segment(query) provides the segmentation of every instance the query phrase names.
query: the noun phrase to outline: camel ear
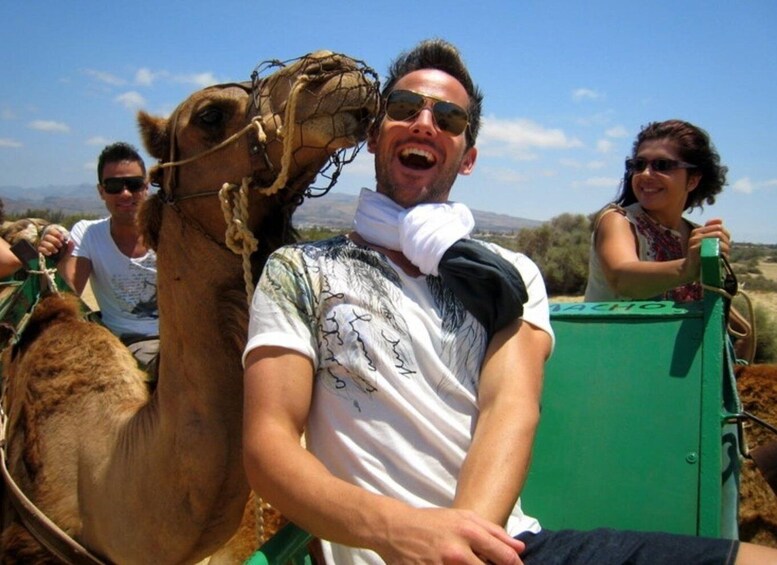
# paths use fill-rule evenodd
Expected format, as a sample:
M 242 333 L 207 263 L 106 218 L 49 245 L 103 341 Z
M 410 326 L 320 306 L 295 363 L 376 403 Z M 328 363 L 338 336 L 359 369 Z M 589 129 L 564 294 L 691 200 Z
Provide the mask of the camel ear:
M 167 119 L 159 117 L 155 117 L 141 110 L 138 113 L 137 118 L 141 136 L 145 147 L 149 154 L 159 160 L 163 160 L 169 156 L 169 146 L 170 140 L 167 128 Z

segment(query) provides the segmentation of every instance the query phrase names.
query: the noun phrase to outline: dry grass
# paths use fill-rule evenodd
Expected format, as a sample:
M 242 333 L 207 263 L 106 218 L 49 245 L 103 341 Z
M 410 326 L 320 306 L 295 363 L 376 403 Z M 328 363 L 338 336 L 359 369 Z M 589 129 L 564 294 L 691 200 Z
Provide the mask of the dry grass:
M 761 291 L 746 291 L 747 296 L 749 296 L 753 302 L 754 305 L 760 305 L 769 311 L 773 316 L 777 317 L 777 292 Z
M 764 277 L 773 281 L 777 281 L 777 263 L 772 262 L 768 262 L 760 261 L 758 267 L 762 272 Z

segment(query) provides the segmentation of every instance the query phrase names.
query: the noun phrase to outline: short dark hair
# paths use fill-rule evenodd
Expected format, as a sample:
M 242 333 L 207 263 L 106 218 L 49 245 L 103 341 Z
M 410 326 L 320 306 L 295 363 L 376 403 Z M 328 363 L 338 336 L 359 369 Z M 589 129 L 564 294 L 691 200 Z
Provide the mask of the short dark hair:
M 137 149 L 129 143 L 123 142 L 116 142 L 105 147 L 102 151 L 98 159 L 97 171 L 98 173 L 98 182 L 102 184 L 103 176 L 103 171 L 107 163 L 111 163 L 125 161 L 136 162 L 140 164 L 144 177 L 146 174 L 146 169 L 145 164 Z
M 469 116 L 469 126 L 466 131 L 467 147 L 473 147 L 480 127 L 481 112 L 483 95 L 478 86 L 474 83 L 458 50 L 453 44 L 441 39 L 429 39 L 423 41 L 410 51 L 403 52 L 391 63 L 386 83 L 382 91 L 383 98 L 392 91 L 397 81 L 406 75 L 417 70 L 430 69 L 440 70 L 450 75 L 459 81 L 465 89 L 469 97 L 469 104 L 467 109 Z
M 673 141 L 678 149 L 678 158 L 696 166 L 688 173 L 701 175 L 697 188 L 688 193 L 684 209 L 702 208 L 704 203 L 711 205 L 715 203 L 715 196 L 722 191 L 726 181 L 727 167 L 720 164 L 720 157 L 706 131 L 690 123 L 681 120 L 673 119 L 660 122 L 652 122 L 642 128 L 634 142 L 631 157 L 636 157 L 640 145 L 647 141 L 665 139 Z M 627 206 L 637 201 L 631 185 L 632 175 L 627 169 L 622 182 L 621 190 L 616 202 L 622 206 Z

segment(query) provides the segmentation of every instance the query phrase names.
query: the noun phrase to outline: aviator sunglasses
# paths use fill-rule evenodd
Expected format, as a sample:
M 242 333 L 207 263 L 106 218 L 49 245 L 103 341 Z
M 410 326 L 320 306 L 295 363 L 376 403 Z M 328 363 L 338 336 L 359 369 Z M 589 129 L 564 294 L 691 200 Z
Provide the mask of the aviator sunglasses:
M 103 179 L 101 184 L 105 192 L 112 195 L 120 194 L 124 190 L 125 186 L 129 192 L 133 194 L 142 190 L 146 187 L 145 177 L 114 177 Z
M 386 99 L 385 108 L 387 117 L 395 121 L 405 121 L 410 120 L 419 114 L 425 106 L 427 100 L 433 101 L 432 114 L 438 128 L 456 137 L 464 132 L 469 123 L 469 116 L 465 109 L 454 103 L 408 90 L 393 90 Z
M 626 171 L 631 174 L 638 173 L 642 173 L 649 165 L 652 171 L 661 173 L 668 172 L 678 169 L 687 169 L 696 168 L 696 165 L 691 164 L 681 161 L 663 158 L 649 160 L 642 158 L 635 158 L 625 160 Z

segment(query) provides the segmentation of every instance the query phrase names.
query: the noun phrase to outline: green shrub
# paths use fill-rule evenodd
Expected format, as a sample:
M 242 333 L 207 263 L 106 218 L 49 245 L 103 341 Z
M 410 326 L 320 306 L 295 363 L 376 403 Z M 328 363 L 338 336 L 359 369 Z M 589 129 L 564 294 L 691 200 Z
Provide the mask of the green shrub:
M 515 248 L 535 261 L 543 275 L 549 296 L 562 295 L 578 295 L 584 293 L 587 281 L 590 244 L 591 222 L 590 218 L 581 214 L 563 214 L 536 228 L 525 228 L 517 234 Z
M 299 234 L 299 241 L 315 241 L 327 239 L 346 233 L 351 230 L 345 229 L 339 229 L 317 226 L 303 228 L 298 230 Z

